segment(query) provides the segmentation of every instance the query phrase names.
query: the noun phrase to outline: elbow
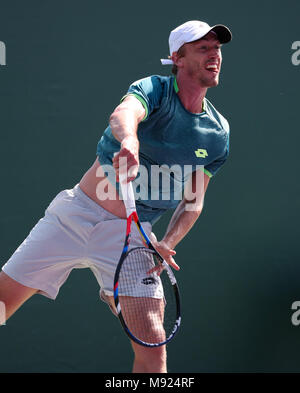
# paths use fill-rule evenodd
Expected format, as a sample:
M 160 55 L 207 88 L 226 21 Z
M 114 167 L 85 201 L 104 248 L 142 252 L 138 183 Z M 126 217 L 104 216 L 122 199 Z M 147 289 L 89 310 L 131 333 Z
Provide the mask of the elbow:
M 187 211 L 194 213 L 194 214 L 197 219 L 200 215 L 203 209 L 204 205 L 204 198 L 195 198 L 191 200 L 184 199 L 184 209 Z
M 203 208 L 203 203 L 201 204 L 193 202 L 190 202 L 185 204 L 185 210 L 189 212 L 193 215 L 193 219 L 195 219 L 195 220 L 201 215 Z
M 121 135 L 122 127 L 122 119 L 120 115 L 121 113 L 120 109 L 117 107 L 112 113 L 109 118 L 109 125 L 111 129 L 112 134 L 116 140 L 117 139 L 120 143 L 122 138 L 121 139 L 122 133 Z
M 117 108 L 112 112 L 112 113 L 109 118 L 109 124 L 112 129 L 113 129 L 113 128 L 118 120 L 118 112 L 119 112 Z
M 109 118 L 109 123 L 110 125 L 114 125 L 117 123 L 119 123 L 121 118 L 127 115 L 126 114 L 126 113 L 128 110 L 127 104 L 123 103 L 119 105 L 118 105 L 111 114 Z

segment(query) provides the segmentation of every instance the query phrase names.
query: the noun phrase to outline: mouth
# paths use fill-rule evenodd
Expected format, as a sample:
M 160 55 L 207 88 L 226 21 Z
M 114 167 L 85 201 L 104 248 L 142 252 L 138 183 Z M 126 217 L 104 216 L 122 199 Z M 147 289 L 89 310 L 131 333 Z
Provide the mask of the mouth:
M 218 74 L 219 72 L 219 68 L 217 63 L 208 63 L 205 68 L 208 71 L 213 73 L 214 74 Z

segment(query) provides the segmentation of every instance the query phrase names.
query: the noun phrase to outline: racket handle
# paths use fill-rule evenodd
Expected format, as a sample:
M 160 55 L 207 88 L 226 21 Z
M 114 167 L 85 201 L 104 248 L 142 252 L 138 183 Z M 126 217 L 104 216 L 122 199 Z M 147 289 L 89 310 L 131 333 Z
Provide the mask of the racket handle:
M 129 217 L 135 210 L 136 212 L 135 198 L 133 190 L 132 182 L 126 183 L 127 178 L 127 174 L 126 173 L 124 174 L 119 174 L 120 185 L 122 193 L 123 200 L 125 205 L 127 217 Z

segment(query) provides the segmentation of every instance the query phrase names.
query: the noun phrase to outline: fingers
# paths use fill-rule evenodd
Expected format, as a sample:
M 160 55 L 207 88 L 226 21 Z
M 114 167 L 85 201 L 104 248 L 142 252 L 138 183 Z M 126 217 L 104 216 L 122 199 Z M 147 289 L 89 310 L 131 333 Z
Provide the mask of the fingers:
M 152 231 L 149 236 L 150 239 L 154 247 L 158 252 L 171 267 L 178 271 L 180 268 L 175 261 L 173 257 L 175 254 L 176 256 L 176 251 L 169 247 L 167 243 L 163 241 L 158 242 L 156 236 Z
M 138 172 L 139 164 L 138 158 L 130 152 L 127 148 L 124 148 L 119 151 L 121 152 L 115 153 L 115 154 L 112 161 L 116 174 L 116 180 L 119 181 L 119 177 L 120 173 L 123 174 L 123 173 L 127 175 L 127 182 L 134 180 L 136 177 Z
M 171 256 L 169 260 L 170 261 L 166 261 L 169 265 L 177 271 L 181 270 L 180 269 L 179 265 L 177 265 L 177 264 L 173 258 Z
M 162 272 L 164 269 L 165 268 L 161 265 L 158 265 L 148 271 L 147 274 L 151 274 L 155 272 L 159 276 Z M 177 265 L 177 264 L 173 258 L 172 258 L 168 260 L 165 260 L 171 267 L 177 271 L 181 270 L 180 269 L 179 265 Z
M 117 181 L 119 181 L 119 174 L 127 174 L 127 183 L 135 179 L 138 173 L 139 163 L 139 142 L 136 136 L 129 135 L 123 139 L 121 145 L 120 151 L 114 155 L 113 160 L 112 159 L 114 169 L 115 169 Z
M 170 249 L 169 251 L 168 249 L 169 255 L 166 256 L 162 255 L 164 253 L 161 253 L 161 255 L 168 264 L 169 265 L 178 272 L 180 269 L 179 265 L 177 264 L 172 256 L 176 254 L 176 251 Z M 148 271 L 147 274 L 150 274 L 156 272 L 159 276 L 163 270 L 164 269 L 162 265 L 158 265 Z
M 158 265 L 156 266 L 147 272 L 148 275 L 149 273 L 149 275 L 155 272 L 156 272 L 158 276 L 160 275 L 163 270 L 164 269 L 162 265 Z

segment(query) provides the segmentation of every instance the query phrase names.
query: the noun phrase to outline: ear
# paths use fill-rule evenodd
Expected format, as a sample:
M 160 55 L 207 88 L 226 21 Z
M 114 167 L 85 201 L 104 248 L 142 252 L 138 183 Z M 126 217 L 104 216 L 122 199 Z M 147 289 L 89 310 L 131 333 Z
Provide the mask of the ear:
M 171 57 L 172 60 L 174 64 L 178 67 L 182 67 L 183 63 L 184 59 L 183 61 L 183 56 L 181 56 L 177 53 L 179 52 L 173 52 L 172 56 Z

